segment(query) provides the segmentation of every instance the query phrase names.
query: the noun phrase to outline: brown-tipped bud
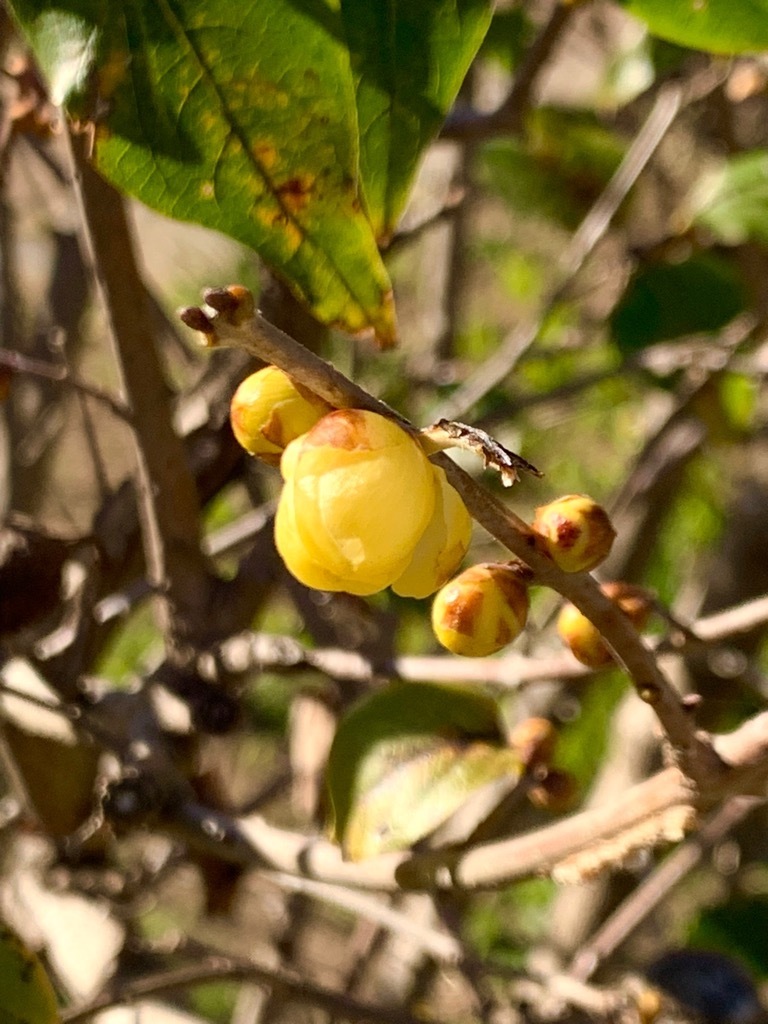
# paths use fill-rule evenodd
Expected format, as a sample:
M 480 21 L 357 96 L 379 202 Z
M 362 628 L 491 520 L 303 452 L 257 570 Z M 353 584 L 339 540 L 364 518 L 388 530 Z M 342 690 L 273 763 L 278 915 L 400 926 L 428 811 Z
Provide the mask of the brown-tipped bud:
M 537 807 L 552 813 L 563 813 L 569 810 L 574 806 L 578 793 L 578 788 L 576 780 L 570 773 L 557 769 L 550 769 L 537 783 L 528 790 L 528 799 Z
M 435 597 L 432 608 L 432 626 L 438 641 L 451 652 L 470 657 L 481 657 L 495 653 L 510 643 L 520 634 L 526 623 L 529 605 L 528 590 L 522 567 L 513 563 L 483 563 L 465 570 L 442 588 Z
M 321 399 L 295 383 L 286 373 L 274 366 L 267 366 L 247 377 L 237 388 L 232 398 L 230 408 L 230 422 L 237 441 L 249 453 L 277 466 L 285 447 L 293 440 L 310 430 L 318 420 L 331 411 L 331 407 Z
M 557 621 L 557 629 L 561 638 L 580 662 L 588 667 L 596 669 L 605 667 L 613 662 L 613 656 L 598 630 L 589 619 L 571 604 L 566 604 L 561 611 Z M 644 628 L 653 609 L 653 598 L 646 589 L 630 584 L 617 581 L 601 584 L 601 591 L 614 602 L 639 631 Z
M 647 625 L 654 608 L 654 600 L 652 594 L 643 587 L 619 581 L 612 581 L 601 584 L 601 590 L 606 596 L 617 604 L 634 625 L 637 630 L 643 630 Z
M 590 498 L 582 495 L 567 495 L 537 509 L 532 526 L 541 539 L 542 546 L 559 568 L 566 572 L 588 571 L 596 567 L 608 556 L 615 536 L 615 531 L 605 510 Z
M 557 630 L 562 640 L 570 649 L 576 659 L 584 665 L 593 669 L 603 668 L 613 663 L 613 657 L 598 630 L 589 619 L 585 616 L 573 604 L 566 604 L 560 612 L 557 621 Z
M 192 306 L 183 308 L 179 312 L 179 316 L 182 322 L 193 330 L 203 333 L 208 337 L 213 336 L 214 326 L 209 316 L 199 307 Z
M 252 293 L 245 287 L 241 285 L 231 285 L 225 288 L 211 288 L 206 290 L 203 295 L 205 302 L 229 323 L 238 326 L 252 318 L 255 312 L 255 304 Z
M 509 746 L 519 754 L 521 762 L 528 770 L 541 766 L 548 766 L 553 756 L 557 738 L 557 733 L 553 724 L 547 719 L 540 717 L 530 717 L 519 722 L 512 729 L 509 738 Z

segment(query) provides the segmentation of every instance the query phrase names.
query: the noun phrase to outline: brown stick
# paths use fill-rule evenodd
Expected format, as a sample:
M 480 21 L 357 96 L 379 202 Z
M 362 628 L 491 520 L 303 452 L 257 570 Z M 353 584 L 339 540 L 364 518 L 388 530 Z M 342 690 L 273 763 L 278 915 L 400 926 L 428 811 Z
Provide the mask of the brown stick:
M 162 592 L 161 608 L 170 651 L 178 652 L 200 640 L 209 593 L 206 565 L 200 551 L 200 525 L 197 493 L 186 459 L 183 444 L 172 427 L 169 390 L 163 376 L 152 331 L 145 289 L 140 277 L 122 196 L 89 166 L 84 137 L 70 137 L 76 185 L 96 275 L 110 324 L 116 359 L 134 419 L 134 440 L 139 469 L 139 502 L 145 558 L 150 583 Z

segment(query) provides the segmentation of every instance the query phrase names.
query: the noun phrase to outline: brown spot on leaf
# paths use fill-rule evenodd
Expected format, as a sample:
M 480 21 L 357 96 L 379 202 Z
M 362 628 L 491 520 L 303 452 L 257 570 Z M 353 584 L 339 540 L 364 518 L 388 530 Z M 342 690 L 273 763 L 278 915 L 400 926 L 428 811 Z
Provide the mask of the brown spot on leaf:
M 270 143 L 262 141 L 254 143 L 251 151 L 254 158 L 261 166 L 265 170 L 269 170 L 273 168 L 277 160 L 278 155 L 275 147 Z
M 295 214 L 306 208 L 310 200 L 315 181 L 314 177 L 308 174 L 296 175 L 280 185 L 276 186 L 275 191 L 284 207 L 291 213 Z
M 301 244 L 303 238 L 300 228 L 293 222 L 285 211 L 278 209 L 266 209 L 258 206 L 255 211 L 255 216 L 262 226 L 268 230 L 278 232 L 283 235 L 289 255 L 295 252 Z

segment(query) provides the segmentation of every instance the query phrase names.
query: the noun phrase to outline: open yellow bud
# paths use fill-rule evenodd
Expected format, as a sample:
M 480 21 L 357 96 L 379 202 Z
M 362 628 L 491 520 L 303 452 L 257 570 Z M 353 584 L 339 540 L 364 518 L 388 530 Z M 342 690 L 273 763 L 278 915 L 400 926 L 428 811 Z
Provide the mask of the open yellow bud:
M 526 624 L 529 605 L 528 591 L 519 566 L 507 563 L 483 563 L 467 569 L 442 588 L 436 595 L 432 609 L 432 626 L 438 641 L 453 653 L 471 657 L 481 657 L 498 652 L 518 636 Z
M 246 451 L 274 465 L 278 464 L 283 451 L 287 444 L 307 431 L 324 415 L 331 411 L 331 406 L 308 390 L 299 388 L 287 374 L 275 366 L 267 366 L 245 378 L 237 388 L 231 400 L 230 417 L 233 432 L 238 442 Z
M 468 549 L 472 530 L 472 520 L 462 500 L 456 491 L 448 482 L 443 470 L 433 465 L 432 469 L 436 482 L 436 501 L 432 517 L 417 545 L 406 570 L 392 585 L 393 591 L 403 597 L 425 598 L 440 588 L 456 571 Z
M 415 547 L 431 518 L 435 505 L 437 484 L 432 467 L 418 443 L 393 421 L 374 413 L 361 410 L 337 410 L 323 417 L 310 431 L 287 446 L 280 464 L 285 483 L 278 506 L 275 534 L 277 548 L 289 571 L 308 586 L 366 595 L 381 590 L 396 580 L 407 567 Z

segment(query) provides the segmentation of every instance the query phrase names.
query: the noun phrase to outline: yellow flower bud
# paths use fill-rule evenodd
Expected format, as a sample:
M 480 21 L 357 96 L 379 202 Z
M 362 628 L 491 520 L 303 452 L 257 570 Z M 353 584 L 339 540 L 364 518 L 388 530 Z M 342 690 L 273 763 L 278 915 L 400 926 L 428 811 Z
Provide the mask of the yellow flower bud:
M 576 659 L 588 667 L 598 669 L 610 665 L 614 658 L 596 626 L 572 604 L 567 604 L 562 608 L 557 621 L 557 630 L 562 640 L 570 649 Z M 651 595 L 644 588 L 621 582 L 608 582 L 601 585 L 601 589 L 605 595 L 615 602 L 637 629 L 644 629 L 653 607 Z
M 436 595 L 432 608 L 432 626 L 438 641 L 453 653 L 473 657 L 481 657 L 495 653 L 514 640 L 525 626 L 529 604 L 527 587 L 520 566 L 513 564 L 484 563 L 469 568 L 443 587 Z
M 588 618 L 583 615 L 573 604 L 566 604 L 560 612 L 557 621 L 557 630 L 564 643 L 569 647 L 575 658 L 585 666 L 596 669 L 612 664 L 613 658 L 599 631 Z
M 409 564 L 404 572 L 392 585 L 393 591 L 403 597 L 425 598 L 440 588 L 458 568 L 468 549 L 472 530 L 472 520 L 462 500 L 456 491 L 448 482 L 443 470 L 433 465 L 432 469 L 436 484 L 436 500 L 432 517 L 416 546 Z
M 359 594 L 371 594 L 391 584 L 405 571 L 417 543 L 429 523 L 435 506 L 437 484 L 432 468 L 418 442 L 393 421 L 375 413 L 359 410 L 337 410 L 323 417 L 310 431 L 287 446 L 280 464 L 285 483 L 278 507 L 275 536 L 277 548 L 289 571 L 307 585 Z
M 307 431 L 324 415 L 331 411 L 331 407 L 311 392 L 298 386 L 286 373 L 274 366 L 267 366 L 245 378 L 237 388 L 231 400 L 230 417 L 233 432 L 239 444 L 247 451 L 274 465 L 278 465 L 282 453 L 287 444 Z
M 568 495 L 537 509 L 532 526 L 541 538 L 544 548 L 558 567 L 567 573 L 591 570 L 607 557 L 615 537 L 615 531 L 605 510 L 589 497 L 580 495 Z

